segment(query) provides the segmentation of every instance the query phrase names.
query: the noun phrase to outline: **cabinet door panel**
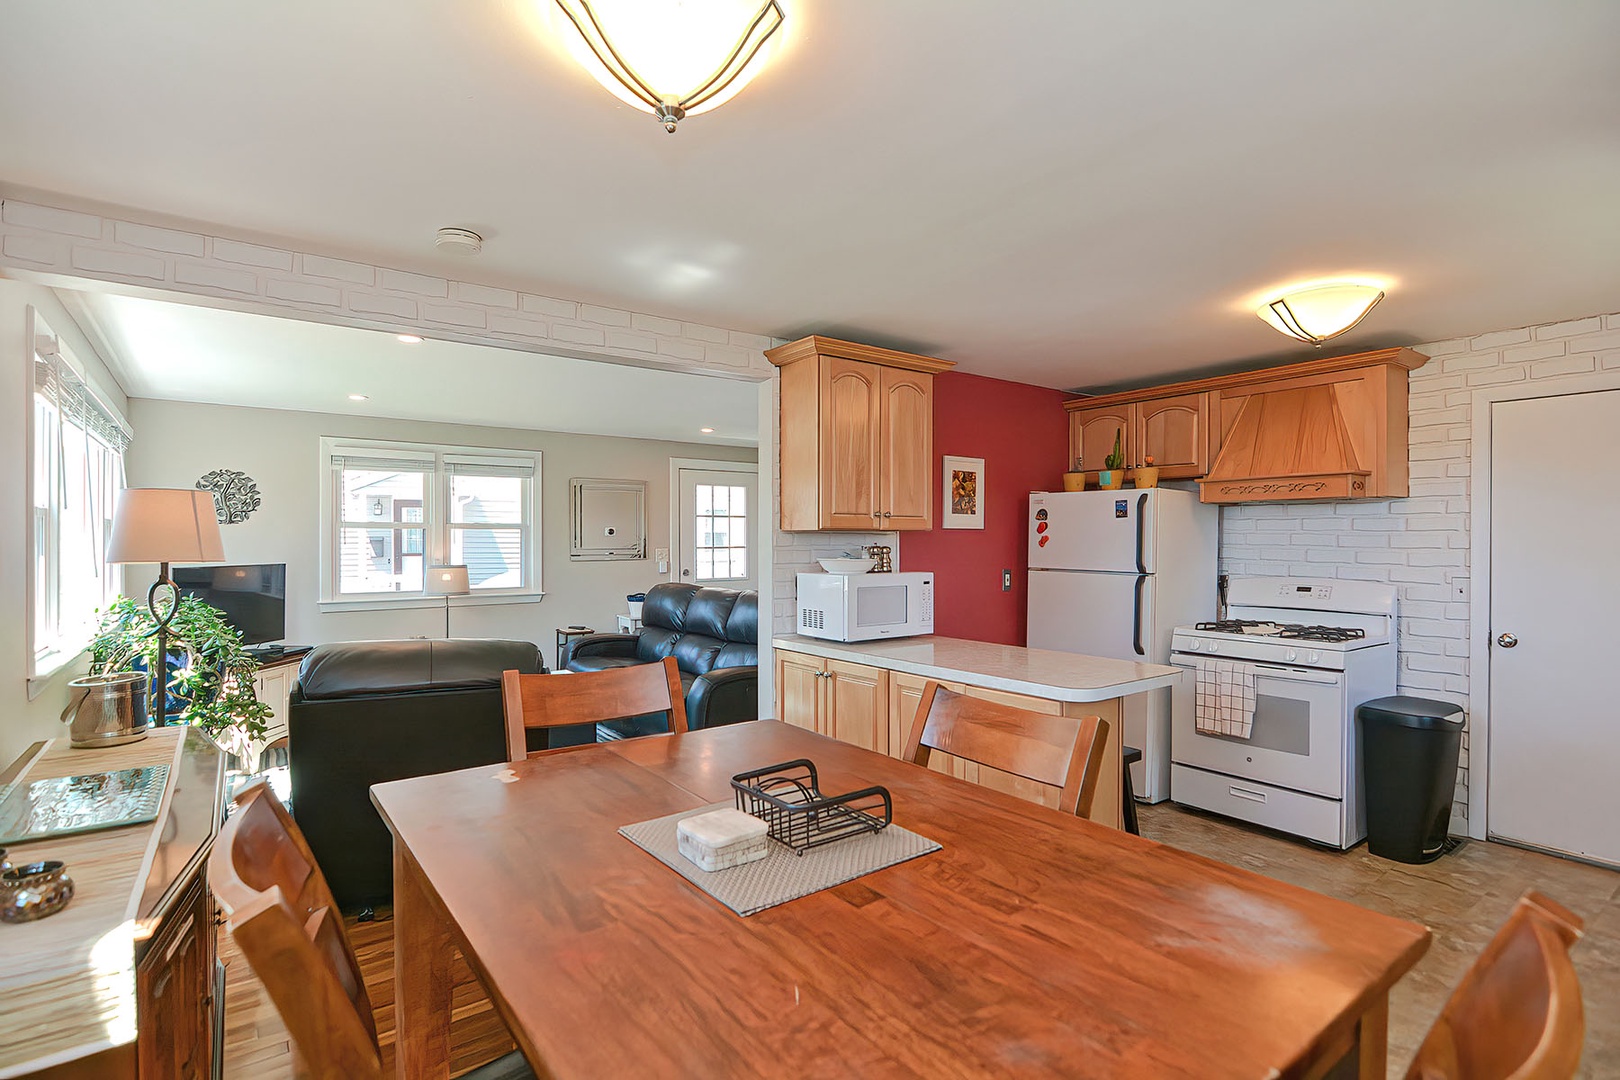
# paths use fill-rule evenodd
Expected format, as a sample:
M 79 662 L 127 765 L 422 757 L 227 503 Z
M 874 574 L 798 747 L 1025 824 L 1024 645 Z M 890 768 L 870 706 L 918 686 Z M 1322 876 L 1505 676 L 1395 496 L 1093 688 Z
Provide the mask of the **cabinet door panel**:
M 833 357 L 822 357 L 820 377 L 821 430 L 820 435 L 820 509 L 823 529 L 872 529 L 878 527 L 880 434 L 880 369 L 875 365 Z
M 889 687 L 889 721 L 890 755 L 903 758 L 906 743 L 921 701 L 922 692 L 928 680 L 922 677 L 899 672 L 890 672 Z M 974 763 L 935 750 L 930 754 L 929 769 L 963 779 L 973 780 L 976 767 Z M 965 689 L 961 683 L 942 682 L 941 686 L 957 693 L 963 693 Z
M 213 969 L 211 898 L 199 877 L 165 920 L 137 969 L 138 1049 L 139 1075 L 177 1080 L 203 1080 L 211 1076 L 213 1023 L 212 977 Z
M 1144 464 L 1146 455 L 1152 455 L 1163 479 L 1202 477 L 1209 469 L 1208 453 L 1210 412 L 1208 396 L 1202 392 L 1144 401 L 1134 407 L 1138 412 L 1138 434 L 1131 459 L 1132 464 Z
M 820 707 L 822 675 L 825 669 L 823 660 L 781 650 L 776 650 L 777 666 L 776 676 L 778 720 L 811 731 L 820 731 Z
M 827 665 L 827 734 L 838 740 L 881 753 L 887 753 L 888 672 L 882 669 L 828 660 Z
M 933 495 L 932 470 L 932 375 L 885 367 L 880 374 L 881 402 L 880 494 L 878 507 L 882 515 L 881 528 L 897 530 L 926 530 L 931 528 Z
M 1096 473 L 1105 468 L 1106 459 L 1112 451 L 1116 435 L 1120 435 L 1126 466 L 1133 463 L 1133 410 L 1130 405 L 1117 407 L 1075 411 L 1071 415 L 1071 453 L 1082 457 L 1085 471 L 1094 479 Z

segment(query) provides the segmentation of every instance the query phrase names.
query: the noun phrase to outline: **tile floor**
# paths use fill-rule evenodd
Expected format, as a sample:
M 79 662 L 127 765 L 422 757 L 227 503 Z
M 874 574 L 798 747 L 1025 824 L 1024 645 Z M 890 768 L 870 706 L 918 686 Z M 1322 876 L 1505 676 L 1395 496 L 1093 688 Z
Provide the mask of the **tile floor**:
M 1517 898 L 1530 887 L 1538 889 L 1586 920 L 1586 935 L 1573 952 L 1583 988 L 1587 1033 L 1581 1076 L 1620 1077 L 1620 873 L 1498 844 L 1472 841 L 1429 865 L 1400 864 L 1370 855 L 1364 845 L 1342 854 L 1194 810 L 1164 804 L 1139 808 L 1143 836 L 1430 927 L 1434 937 L 1425 957 L 1391 992 L 1390 1075 L 1402 1076 L 1412 1056 L 1455 984 L 1505 918 Z

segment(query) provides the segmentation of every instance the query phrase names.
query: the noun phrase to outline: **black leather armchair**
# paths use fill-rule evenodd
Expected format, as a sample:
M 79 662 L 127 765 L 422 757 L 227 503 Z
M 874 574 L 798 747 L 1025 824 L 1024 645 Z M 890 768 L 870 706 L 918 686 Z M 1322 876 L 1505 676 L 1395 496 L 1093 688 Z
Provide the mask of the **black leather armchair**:
M 574 639 L 566 653 L 565 667 L 572 671 L 589 671 L 661 661 L 666 655 L 675 657 L 682 681 L 689 729 L 695 729 L 758 719 L 758 593 L 663 582 L 648 591 L 642 613 L 642 628 L 636 635 L 600 634 Z M 668 732 L 667 717 L 657 714 L 602 722 L 597 725 L 597 741 Z
M 404 640 L 339 643 L 318 646 L 303 659 L 290 699 L 288 722 L 292 811 L 342 908 L 392 903 L 392 847 L 390 835 L 370 801 L 369 788 L 376 783 L 506 761 L 507 755 L 501 686 L 501 671 L 512 668 L 527 673 L 546 671 L 538 646 L 529 642 L 503 640 Z M 594 740 L 594 731 L 589 727 L 529 732 L 530 749 Z

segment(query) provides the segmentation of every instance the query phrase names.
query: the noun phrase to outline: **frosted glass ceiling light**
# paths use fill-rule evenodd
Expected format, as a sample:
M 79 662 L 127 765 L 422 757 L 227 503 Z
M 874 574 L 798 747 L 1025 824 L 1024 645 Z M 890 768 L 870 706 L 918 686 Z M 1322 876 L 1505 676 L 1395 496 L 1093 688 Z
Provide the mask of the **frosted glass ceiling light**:
M 554 0 L 574 29 L 561 28 L 571 54 L 607 89 L 631 106 L 653 114 L 671 134 L 681 119 L 713 109 L 736 95 L 764 66 L 784 35 L 779 32 L 786 18 L 777 0 L 682 0 Z
M 1353 283 L 1335 283 L 1300 289 L 1283 295 L 1258 309 L 1257 314 L 1280 332 L 1317 346 L 1348 331 L 1357 325 L 1385 295 L 1384 290 L 1372 285 Z

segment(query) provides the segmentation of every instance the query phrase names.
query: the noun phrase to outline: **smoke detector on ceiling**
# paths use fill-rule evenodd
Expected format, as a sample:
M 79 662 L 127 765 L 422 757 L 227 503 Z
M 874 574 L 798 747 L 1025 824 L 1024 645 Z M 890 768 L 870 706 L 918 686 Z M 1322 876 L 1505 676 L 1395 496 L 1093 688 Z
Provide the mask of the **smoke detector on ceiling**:
M 479 234 L 467 229 L 449 227 L 438 229 L 434 244 L 439 250 L 447 253 L 465 256 L 475 255 L 481 251 L 483 239 Z

